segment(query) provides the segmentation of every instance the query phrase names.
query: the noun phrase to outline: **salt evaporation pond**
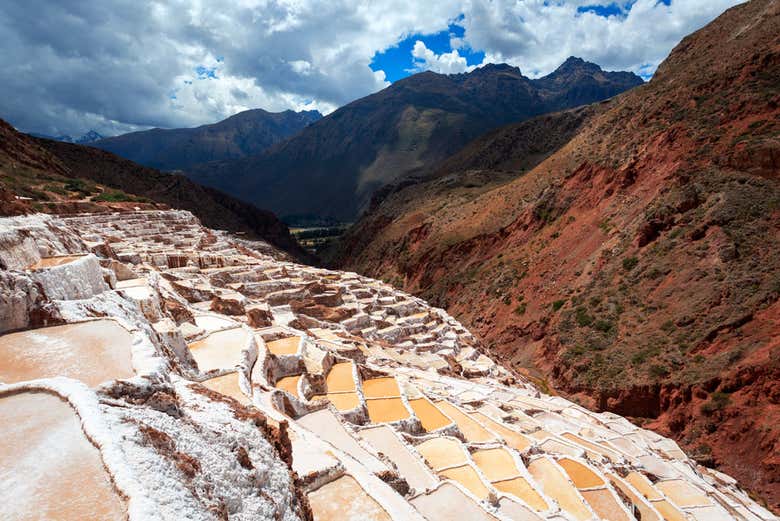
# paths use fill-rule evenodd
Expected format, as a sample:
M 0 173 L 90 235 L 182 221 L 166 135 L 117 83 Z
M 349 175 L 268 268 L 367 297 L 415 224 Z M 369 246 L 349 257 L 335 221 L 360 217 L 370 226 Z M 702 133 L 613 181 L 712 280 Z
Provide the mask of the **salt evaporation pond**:
M 0 337 L 0 381 L 11 383 L 48 377 L 63 376 L 80 380 L 90 386 L 95 386 L 108 380 L 129 378 L 134 376 L 131 351 L 132 335 L 113 320 L 97 320 L 87 322 L 50 327 L 8 334 Z
M 189 347 L 200 370 L 204 372 L 215 369 L 229 369 L 239 365 L 241 358 L 241 353 L 248 340 L 251 333 L 243 328 L 239 327 L 209 334 L 206 338 L 192 343 Z
M 225 375 L 210 379 L 202 383 L 206 388 L 230 397 L 236 400 L 243 405 L 249 405 L 252 403 L 250 398 L 245 395 L 241 390 L 239 384 L 239 377 L 238 373 L 230 373 Z
M 384 509 L 372 498 L 366 492 L 351 476 L 346 475 L 324 485 L 307 495 L 312 509 L 314 519 L 318 521 L 390 521 L 390 517 Z
M 3 520 L 46 520 L 51 519 L 80 521 L 93 519 L 108 520 L 121 520 L 126 518 L 124 502 L 115 491 L 102 462 L 99 451 L 88 441 L 82 430 L 79 418 L 68 404 L 55 396 L 43 393 L 23 393 L 0 398 L 0 433 L 4 442 L 0 445 L 0 508 Z

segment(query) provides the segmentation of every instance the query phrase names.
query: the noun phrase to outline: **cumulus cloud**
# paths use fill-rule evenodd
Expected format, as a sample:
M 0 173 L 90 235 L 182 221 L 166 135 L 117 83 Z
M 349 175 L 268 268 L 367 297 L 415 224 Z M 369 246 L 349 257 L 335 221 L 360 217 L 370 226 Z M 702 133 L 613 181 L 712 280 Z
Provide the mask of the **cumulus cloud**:
M 430 70 L 439 73 L 446 74 L 450 74 L 466 72 L 472 70 L 475 66 L 468 66 L 467 61 L 465 57 L 461 57 L 457 48 L 447 53 L 436 54 L 432 50 L 428 49 L 424 42 L 417 40 L 414 45 L 412 52 L 414 60 L 414 71 Z
M 569 55 L 580 56 L 608 68 L 651 72 L 680 39 L 740 0 L 673 0 L 670 6 L 656 0 L 637 0 L 627 13 L 607 18 L 576 9 L 587 4 L 609 4 L 600 0 L 440 0 L 432 3 L 413 0 L 377 0 L 357 3 L 352 0 L 238 0 L 234 2 L 174 0 L 10 0 L 0 3 L 0 46 L 4 59 L 4 73 L 0 88 L 0 116 L 23 130 L 59 134 L 78 134 L 92 128 L 109 135 L 142 128 L 192 126 L 216 121 L 242 110 L 259 107 L 271 110 L 315 108 L 325 112 L 389 85 L 384 71 L 369 68 L 374 55 L 412 37 L 420 41 L 409 58 L 409 68 L 449 73 L 469 70 L 460 48 L 484 51 L 486 61 L 512 63 L 531 76 L 551 71 Z M 451 51 L 438 54 L 426 46 L 424 36 L 446 31 L 454 20 L 466 33 L 450 40 Z
M 527 75 L 535 77 L 551 72 L 569 56 L 576 56 L 597 63 L 607 70 L 628 70 L 638 73 L 651 73 L 683 37 L 706 24 L 728 8 L 745 0 L 671 0 L 669 5 L 659 0 L 636 0 L 619 15 L 601 16 L 590 10 L 581 11 L 577 8 L 588 6 L 614 6 L 615 2 L 579 0 L 518 0 L 520 1 L 471 2 L 465 12 L 463 22 L 469 44 L 474 48 L 485 50 L 487 62 L 506 62 L 518 66 Z

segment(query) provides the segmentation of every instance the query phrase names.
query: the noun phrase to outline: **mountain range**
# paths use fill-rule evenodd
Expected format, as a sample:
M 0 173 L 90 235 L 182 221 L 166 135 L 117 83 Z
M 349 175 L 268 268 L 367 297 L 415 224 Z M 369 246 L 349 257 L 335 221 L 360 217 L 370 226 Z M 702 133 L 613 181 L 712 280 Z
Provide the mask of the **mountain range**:
M 780 1 L 754 0 L 731 9 L 678 44 L 647 84 L 590 107 L 546 115 L 487 133 L 446 160 L 376 194 L 367 213 L 347 233 L 330 259 L 336 267 L 383 279 L 443 307 L 476 332 L 504 364 L 595 409 L 612 411 L 675 439 L 700 462 L 724 469 L 780 510 L 780 201 Z
M 37 133 L 30 133 L 34 137 L 52 140 L 70 143 L 81 144 L 90 144 L 105 138 L 103 136 L 94 130 L 90 130 L 79 137 L 75 138 L 69 135 L 64 135 L 54 136 Z
M 136 208 L 176 208 L 189 210 L 203 222 L 214 228 L 236 232 L 250 239 L 261 239 L 289 253 L 293 259 L 311 263 L 311 258 L 290 235 L 288 228 L 271 213 L 211 188 L 200 186 L 182 175 L 166 173 L 140 165 L 105 151 L 82 145 L 30 136 L 17 131 L 5 121 L 0 120 L 0 215 L 12 215 L 37 211 L 61 214 L 88 212 L 127 211 Z
M 90 145 L 116 154 L 146 166 L 163 170 L 183 170 L 203 162 L 235 159 L 261 153 L 277 142 L 297 133 L 323 116 L 317 111 L 305 111 L 297 112 L 290 110 L 272 113 L 258 108 L 238 113 L 218 123 L 200 126 L 196 128 L 162 129 L 158 128 L 97 140 Z
M 504 64 L 483 66 L 469 73 L 449 75 L 425 72 L 399 80 L 386 89 L 355 101 L 337 110 L 261 154 L 233 160 L 204 163 L 191 167 L 187 173 L 194 180 L 223 190 L 272 210 L 286 220 L 309 216 L 351 221 L 365 209 L 373 193 L 381 187 L 404 178 L 445 158 L 479 135 L 500 125 L 523 120 L 539 114 L 601 100 L 641 84 L 641 78 L 629 72 L 603 72 L 598 66 L 576 58 L 570 58 L 554 72 L 540 79 L 528 79 L 517 68 Z

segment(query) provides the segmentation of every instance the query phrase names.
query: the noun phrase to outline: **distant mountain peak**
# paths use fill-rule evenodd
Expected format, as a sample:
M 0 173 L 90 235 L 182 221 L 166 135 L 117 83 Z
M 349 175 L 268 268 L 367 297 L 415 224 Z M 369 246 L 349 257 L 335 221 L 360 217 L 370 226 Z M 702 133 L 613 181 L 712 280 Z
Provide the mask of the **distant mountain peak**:
M 592 73 L 603 72 L 603 69 L 599 65 L 574 56 L 570 56 L 552 73 L 565 73 L 580 72 Z
M 95 146 L 147 166 L 164 170 L 184 170 L 197 163 L 241 158 L 260 153 L 277 143 L 293 135 L 322 118 L 317 110 L 272 112 L 259 108 L 239 112 L 219 122 L 192 128 L 166 129 L 154 129 L 121 135 L 91 143 Z
M 471 74 L 486 73 L 513 73 L 522 76 L 521 68 L 505 63 L 487 63 L 473 70 Z
M 91 129 L 86 133 L 80 137 L 75 140 L 75 143 L 82 144 L 91 143 L 104 138 L 105 137 L 94 130 Z
M 77 138 L 75 138 L 69 135 L 58 135 L 56 136 L 39 133 L 30 133 L 32 136 L 41 138 L 70 143 L 83 144 L 93 143 L 94 142 L 105 138 L 100 134 L 91 128 L 88 132 Z

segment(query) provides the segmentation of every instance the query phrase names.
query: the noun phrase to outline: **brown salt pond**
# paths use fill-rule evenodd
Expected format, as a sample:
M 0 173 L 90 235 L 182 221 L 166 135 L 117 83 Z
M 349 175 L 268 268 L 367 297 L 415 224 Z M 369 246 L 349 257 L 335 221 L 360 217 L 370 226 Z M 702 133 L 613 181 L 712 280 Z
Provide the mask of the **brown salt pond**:
M 682 480 L 669 480 L 656 483 L 656 488 L 662 492 L 675 504 L 684 508 L 688 507 L 705 506 L 711 505 L 712 503 L 706 494 L 699 489 Z
M 431 467 L 436 470 L 448 467 L 462 465 L 468 462 L 461 442 L 452 438 L 432 438 L 416 446 L 416 449 L 420 452 Z
M 370 421 L 373 423 L 382 423 L 393 422 L 410 418 L 410 413 L 403 403 L 402 399 L 400 398 L 381 398 L 367 399 L 366 402 Z
M 243 405 L 249 405 L 252 403 L 250 398 L 245 395 L 241 390 L 239 384 L 239 377 L 238 373 L 231 373 L 226 375 L 221 376 L 202 382 L 202 385 L 212 390 L 233 398 Z
M 552 461 L 545 458 L 538 458 L 529 464 L 528 469 L 534 479 L 542 488 L 545 494 L 558 502 L 561 508 L 577 519 L 583 521 L 591 519 L 592 515 L 579 496 L 576 490 L 555 466 Z
M 614 495 L 606 488 L 581 491 L 582 496 L 601 519 L 607 519 L 611 521 L 631 521 L 628 515 L 619 505 Z
M 39 261 L 28 267 L 28 269 L 33 271 L 43 269 L 64 265 L 86 256 L 82 254 L 80 255 L 70 255 L 47 257 L 42 257 Z
M 338 392 L 355 391 L 356 387 L 353 377 L 353 366 L 351 362 L 341 362 L 333 365 L 330 370 L 326 378 L 327 391 L 330 393 Z
M 481 413 L 477 412 L 472 414 L 473 418 L 481 423 L 498 435 L 503 438 L 507 445 L 521 452 L 523 452 L 531 446 L 531 441 L 528 437 L 509 428 L 495 420 Z
M 94 386 L 109 380 L 134 377 L 132 361 L 132 335 L 113 320 L 98 320 L 88 322 L 43 328 L 4 335 L 0 337 L 0 381 L 11 383 L 47 377 L 63 376 L 78 379 L 90 386 Z
M 0 398 L 0 434 L 4 442 L 0 445 L 0 502 L 3 519 L 19 521 L 49 519 L 81 521 L 87 519 L 123 520 L 126 516 L 124 503 L 113 487 L 98 451 L 84 435 L 79 418 L 69 404 L 52 395 L 41 393 L 23 393 Z
M 462 485 L 479 499 L 483 499 L 487 498 L 490 492 L 482 480 L 472 466 L 468 465 L 450 468 L 439 472 L 442 479 L 452 479 Z
M 519 475 L 519 471 L 511 454 L 506 450 L 502 448 L 495 448 L 493 449 L 484 449 L 478 450 L 472 453 L 473 460 L 489 481 L 493 481 L 506 480 Z
M 390 521 L 390 517 L 384 509 L 349 475 L 345 475 L 332 481 L 309 493 L 308 497 L 312 510 L 313 516 L 316 521 L 349 521 L 353 520 L 380 521 Z
M 529 484 L 527 480 L 521 477 L 511 479 L 492 483 L 495 488 L 502 492 L 513 495 L 536 511 L 544 511 L 549 508 L 546 502 L 538 492 Z
M 357 394 L 353 392 L 349 392 L 345 393 L 327 393 L 327 398 L 338 410 L 343 411 L 351 410 L 359 406 L 360 403 Z
M 294 376 L 287 376 L 280 379 L 275 383 L 275 387 L 282 390 L 286 391 L 292 395 L 297 398 L 299 397 L 298 392 L 298 383 L 301 377 L 299 374 Z
M 204 372 L 215 369 L 228 369 L 236 367 L 241 361 L 242 351 L 250 337 L 251 333 L 243 328 L 239 327 L 212 333 L 203 339 L 189 345 L 193 357 L 197 363 L 200 370 Z
M 290 336 L 265 343 L 267 348 L 268 348 L 269 352 L 275 355 L 292 355 L 297 353 L 302 338 L 298 336 Z
M 494 436 L 484 428 L 476 421 L 464 413 L 459 409 L 447 401 L 436 401 L 436 405 L 446 414 L 455 421 L 458 427 L 468 441 L 476 443 L 482 442 L 495 441 Z
M 637 510 L 641 516 L 642 521 L 659 521 L 660 519 L 656 512 L 651 508 L 649 507 L 647 502 L 642 500 L 625 482 L 616 476 L 610 474 L 609 477 L 612 484 L 617 490 L 618 488 Z
M 604 485 L 604 481 L 590 469 L 581 463 L 571 459 L 563 458 L 558 460 L 558 464 L 564 469 L 576 487 L 580 489 L 598 487 Z
M 436 480 L 422 461 L 413 455 L 409 448 L 402 442 L 389 426 L 380 426 L 360 430 L 360 436 L 368 442 L 379 452 L 383 453 L 393 462 L 412 488 L 418 491 L 422 491 L 435 486 Z
M 640 493 L 647 499 L 652 500 L 661 499 L 663 496 L 655 489 L 650 481 L 643 475 L 637 472 L 630 472 L 626 477 L 627 481 Z
M 446 416 L 433 404 L 425 398 L 419 398 L 417 399 L 410 399 L 409 403 L 416 416 L 419 418 L 423 428 L 427 432 L 431 432 L 443 428 L 453 422 Z
M 665 500 L 661 500 L 652 502 L 652 504 L 666 521 L 686 521 L 687 517 L 669 502 Z
M 362 382 L 363 395 L 367 398 L 395 397 L 400 396 L 400 390 L 394 377 L 380 377 L 366 380 Z

